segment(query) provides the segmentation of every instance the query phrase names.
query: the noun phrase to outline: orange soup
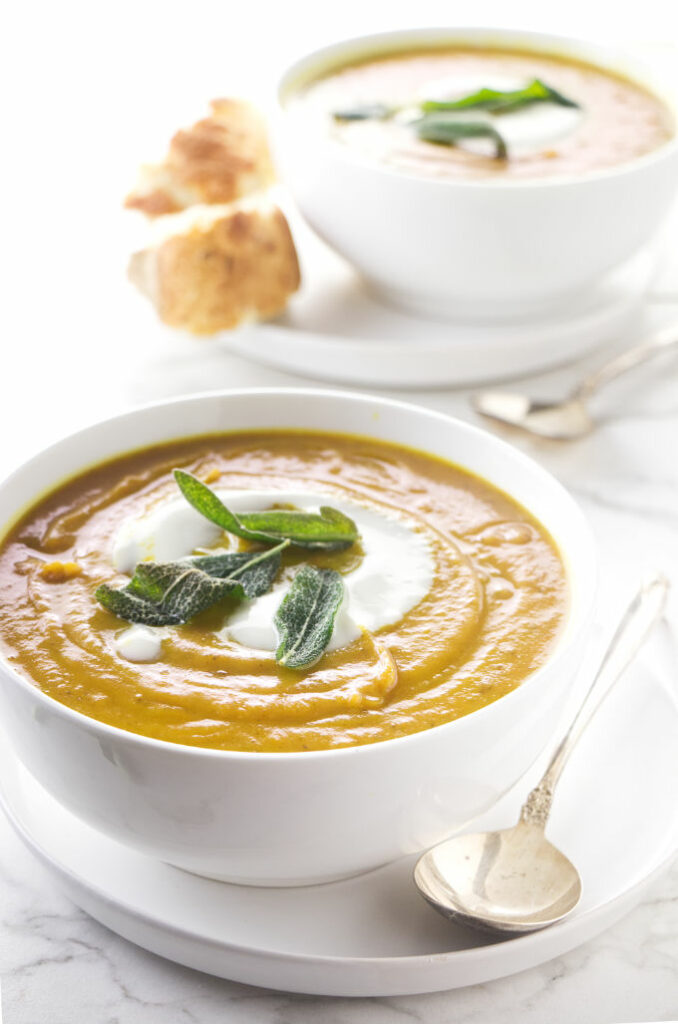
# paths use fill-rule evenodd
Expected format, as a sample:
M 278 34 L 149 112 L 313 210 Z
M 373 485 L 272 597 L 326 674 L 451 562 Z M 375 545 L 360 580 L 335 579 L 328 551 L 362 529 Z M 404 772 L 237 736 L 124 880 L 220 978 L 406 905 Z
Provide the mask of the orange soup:
M 355 152 L 392 169 L 426 177 L 452 180 L 545 178 L 560 175 L 582 175 L 632 161 L 662 146 L 674 133 L 673 116 L 660 99 L 635 82 L 592 65 L 551 55 L 507 50 L 441 47 L 374 56 L 327 72 L 299 88 L 288 97 L 288 110 L 308 123 L 309 131 L 327 134 Z M 450 136 L 450 122 L 481 126 L 480 135 Z M 505 159 L 497 159 L 497 137 L 501 136 L 506 148 Z M 483 138 L 482 125 L 490 129 Z
M 44 497 L 11 528 L 0 549 L 0 648 L 11 665 L 41 690 L 67 706 L 110 725 L 171 742 L 242 751 L 307 751 L 370 743 L 417 732 L 471 713 L 510 692 L 548 659 L 566 614 L 567 584 L 562 560 L 546 531 L 525 509 L 488 483 L 447 462 L 404 447 L 353 436 L 278 431 L 193 438 L 129 454 L 84 472 Z M 266 543 L 231 534 L 188 505 L 171 472 L 178 466 L 203 482 L 245 521 L 248 511 L 333 509 L 330 523 L 351 517 L 357 537 L 337 550 L 306 549 L 287 543 L 266 593 L 249 600 L 240 592 L 220 597 L 184 622 L 158 625 L 123 620 L 96 597 L 98 587 L 127 588 L 137 565 L 204 565 L 223 552 L 267 553 Z M 326 648 L 308 667 L 292 668 L 278 658 L 272 621 L 303 565 L 329 574 L 345 588 Z

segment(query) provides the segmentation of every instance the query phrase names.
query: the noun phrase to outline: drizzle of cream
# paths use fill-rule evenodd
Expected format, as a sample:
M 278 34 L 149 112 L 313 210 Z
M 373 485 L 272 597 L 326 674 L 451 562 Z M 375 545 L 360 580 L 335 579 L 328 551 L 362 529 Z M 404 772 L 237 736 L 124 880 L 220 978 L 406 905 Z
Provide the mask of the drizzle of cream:
M 433 582 L 434 561 L 428 536 L 394 515 L 323 491 L 248 491 L 217 490 L 219 497 L 235 512 L 264 510 L 278 503 L 286 503 L 310 512 L 317 512 L 323 503 L 338 509 L 356 521 L 365 554 L 358 567 L 344 577 L 345 596 L 335 622 L 329 650 L 345 646 L 357 638 L 363 629 L 373 631 L 398 621 L 427 595 Z M 115 538 L 113 549 L 113 564 L 118 571 L 131 574 L 139 561 L 148 560 L 164 561 L 184 558 L 207 546 L 213 550 L 223 532 L 199 514 L 180 497 L 161 504 L 148 513 L 124 523 Z M 220 633 L 226 639 L 263 652 L 273 652 L 277 645 L 277 636 L 273 621 L 275 613 L 291 584 L 284 581 L 259 598 L 241 604 Z M 154 660 L 154 657 L 130 657 L 125 651 L 151 650 L 150 637 L 146 637 L 144 646 L 136 635 L 128 641 L 123 633 L 118 642 L 118 654 L 131 660 Z
M 162 631 L 152 627 L 136 624 L 125 630 L 116 638 L 115 649 L 119 656 L 131 662 L 151 662 L 159 659 L 162 651 Z

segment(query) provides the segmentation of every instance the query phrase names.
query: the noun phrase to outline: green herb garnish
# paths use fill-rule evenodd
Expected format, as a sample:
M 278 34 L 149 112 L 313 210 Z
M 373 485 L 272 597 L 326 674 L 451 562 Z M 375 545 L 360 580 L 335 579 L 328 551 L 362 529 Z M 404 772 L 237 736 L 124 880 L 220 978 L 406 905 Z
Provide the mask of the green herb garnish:
M 506 91 L 483 88 L 474 93 L 456 100 L 444 101 L 427 100 L 420 105 L 425 113 L 446 111 L 450 112 L 474 109 L 483 109 L 494 114 L 507 114 L 536 103 L 548 102 L 571 108 L 578 108 L 578 104 L 536 78 L 523 89 Z
M 452 146 L 465 139 L 474 138 L 487 138 L 495 143 L 495 158 L 499 160 L 507 159 L 508 153 L 505 141 L 498 131 L 490 123 L 462 121 L 455 119 L 452 115 L 441 114 L 428 114 L 414 123 L 418 137 L 426 141 L 442 145 Z
M 164 563 L 144 562 L 137 564 L 132 580 L 120 590 L 103 583 L 95 593 L 97 600 L 117 617 L 130 622 L 154 626 L 182 624 L 200 612 L 229 596 L 239 599 L 254 598 L 268 591 L 280 567 L 281 551 L 290 544 L 286 540 L 275 548 L 264 551 L 227 553 L 220 555 L 199 557 L 184 561 Z
M 332 116 L 335 120 L 340 121 L 385 120 L 392 116 L 397 110 L 397 108 L 378 103 L 372 103 L 333 112 Z
M 274 509 L 257 512 L 236 514 L 228 509 L 215 493 L 205 484 L 189 473 L 176 468 L 174 477 L 185 498 L 202 515 L 226 531 L 242 538 L 267 544 L 288 540 L 296 546 L 308 549 L 333 550 L 343 550 L 351 546 L 358 538 L 358 532 L 354 522 L 339 511 L 326 506 L 321 507 L 319 515 L 294 510 Z
M 291 586 L 276 613 L 274 621 L 278 633 L 279 645 L 276 651 L 276 662 L 286 667 L 296 669 L 307 667 L 319 660 L 330 641 L 335 619 L 344 595 L 344 585 L 341 575 L 333 569 L 321 569 L 306 564 L 296 573 Z
M 282 552 L 290 545 L 290 541 L 286 540 L 274 547 L 263 551 L 235 552 L 227 552 L 215 555 L 190 557 L 186 561 L 190 566 L 203 572 L 214 578 L 236 582 L 241 586 L 244 597 L 251 600 L 268 592 L 280 568 Z
M 550 103 L 577 109 L 580 105 L 536 77 L 522 89 L 505 91 L 488 88 L 482 88 L 473 93 L 455 100 L 429 100 L 418 104 L 424 116 L 410 122 L 420 139 L 440 145 L 455 145 L 464 139 L 487 137 L 495 143 L 495 158 L 503 160 L 508 158 L 507 146 L 502 136 L 489 122 L 468 122 L 455 119 L 452 115 L 473 110 L 482 110 L 491 115 L 508 114 L 537 103 Z M 335 112 L 331 115 L 338 121 L 354 121 L 372 119 L 383 120 L 392 116 L 402 108 L 388 107 L 383 104 L 375 103 Z

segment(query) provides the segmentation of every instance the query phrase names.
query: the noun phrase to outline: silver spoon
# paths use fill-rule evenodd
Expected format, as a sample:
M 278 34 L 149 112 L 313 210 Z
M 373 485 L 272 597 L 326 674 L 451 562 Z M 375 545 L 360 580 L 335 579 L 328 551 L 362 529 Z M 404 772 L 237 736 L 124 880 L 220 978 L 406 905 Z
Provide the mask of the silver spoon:
M 557 748 L 541 781 L 529 794 L 516 825 L 506 830 L 462 835 L 437 845 L 422 856 L 415 867 L 414 880 L 420 892 L 437 911 L 464 924 L 484 931 L 526 933 L 558 922 L 575 907 L 581 895 L 581 881 L 577 869 L 544 835 L 555 788 L 566 762 L 584 730 L 613 686 L 637 653 L 652 627 L 662 616 L 669 587 L 665 576 L 657 574 L 644 583 L 622 619 L 572 725 Z
M 593 394 L 613 380 L 665 351 L 678 346 L 678 326 L 672 325 L 653 334 L 644 342 L 622 353 L 585 377 L 565 399 L 560 401 L 542 401 L 517 393 L 497 391 L 486 391 L 473 396 L 471 400 L 474 409 L 482 415 L 542 437 L 558 440 L 571 440 L 584 436 L 592 430 L 594 424 L 586 404 Z

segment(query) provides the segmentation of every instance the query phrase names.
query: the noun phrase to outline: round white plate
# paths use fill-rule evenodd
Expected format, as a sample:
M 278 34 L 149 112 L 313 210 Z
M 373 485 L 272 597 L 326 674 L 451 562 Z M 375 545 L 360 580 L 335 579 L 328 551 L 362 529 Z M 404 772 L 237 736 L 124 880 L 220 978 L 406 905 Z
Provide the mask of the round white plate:
M 292 211 L 291 217 L 302 263 L 303 285 L 284 315 L 275 322 L 251 325 L 218 336 L 228 349 L 251 360 L 320 380 L 381 388 L 434 388 L 471 385 L 516 377 L 571 362 L 602 343 L 628 335 L 656 270 L 657 253 L 647 250 L 605 278 L 595 289 L 567 300 L 544 316 L 523 322 L 458 323 L 425 319 L 385 304 L 370 294 L 354 271 L 318 239 Z
M 363 996 L 410 994 L 476 984 L 526 969 L 564 953 L 602 931 L 638 902 L 653 879 L 668 866 L 678 846 L 678 708 L 674 687 L 676 664 L 670 634 L 665 626 L 656 633 L 642 660 L 625 677 L 583 739 L 563 777 L 548 834 L 580 868 L 585 889 L 580 907 L 564 922 L 532 935 L 499 941 L 459 928 L 436 914 L 416 893 L 411 878 L 413 859 L 392 864 L 355 879 L 321 886 L 290 889 L 247 888 L 201 879 L 134 853 L 90 828 L 56 803 L 13 758 L 9 744 L 0 742 L 0 777 L 2 804 L 19 835 L 79 906 L 118 934 L 162 956 L 215 975 L 255 985 L 311 994 Z M 499 827 L 513 822 L 522 798 L 542 767 L 538 765 L 478 826 Z

